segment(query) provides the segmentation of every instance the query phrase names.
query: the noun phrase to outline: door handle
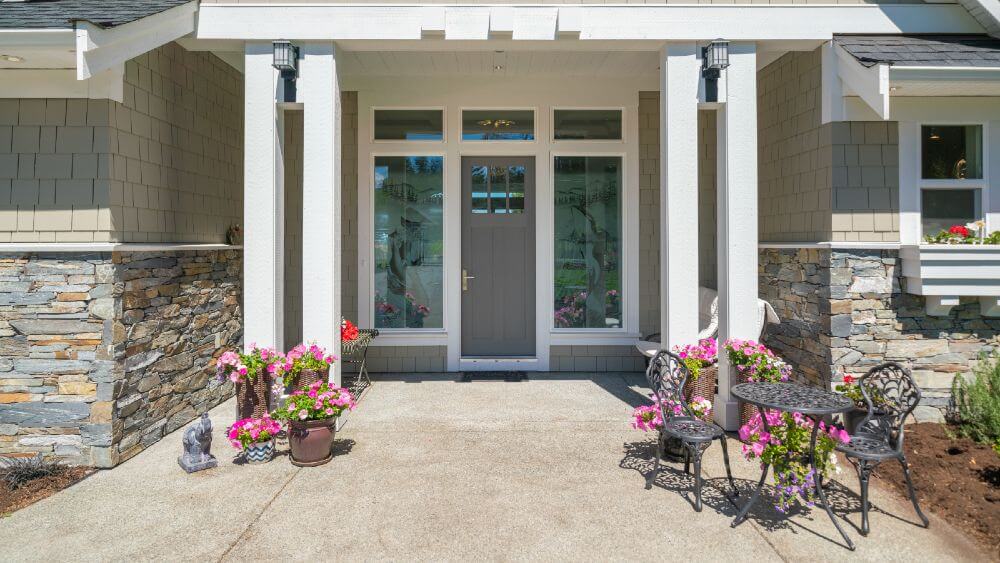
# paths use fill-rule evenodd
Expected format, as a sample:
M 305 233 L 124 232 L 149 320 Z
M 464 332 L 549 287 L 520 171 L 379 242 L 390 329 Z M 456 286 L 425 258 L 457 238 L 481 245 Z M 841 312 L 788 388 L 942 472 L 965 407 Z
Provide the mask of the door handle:
M 462 290 L 467 292 L 468 288 L 468 280 L 476 278 L 467 274 L 467 270 L 463 268 L 462 271 Z

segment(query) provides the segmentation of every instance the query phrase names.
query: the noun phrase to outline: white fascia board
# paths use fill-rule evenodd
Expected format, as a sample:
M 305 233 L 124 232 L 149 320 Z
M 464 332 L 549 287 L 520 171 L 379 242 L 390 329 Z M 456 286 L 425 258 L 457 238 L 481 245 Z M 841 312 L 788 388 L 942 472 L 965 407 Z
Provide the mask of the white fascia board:
M 75 32 L 71 29 L 57 28 L 59 29 L 0 29 L 0 46 L 15 47 L 43 47 L 64 46 L 71 50 L 75 44 Z
M 195 0 L 154 15 L 110 29 L 104 29 L 89 22 L 79 21 L 76 26 L 77 79 L 84 80 L 112 67 L 193 32 L 199 3 Z
M 78 80 L 75 69 L 0 69 L 0 98 L 72 98 L 111 99 L 119 102 L 123 101 L 124 64 L 119 64 L 105 70 L 86 80 Z
M 491 12 L 490 7 L 447 6 L 445 10 L 445 40 L 485 40 L 489 39 Z
M 880 63 L 869 67 L 864 66 L 840 46 L 834 46 L 837 59 L 837 72 L 843 86 L 858 96 L 868 104 L 883 121 L 889 119 L 890 112 L 889 65 Z
M 953 82 L 972 81 L 976 82 L 985 81 L 1000 81 L 1000 67 L 955 67 L 933 66 L 892 66 L 889 71 L 889 77 L 892 82 L 903 81 L 934 81 Z
M 515 11 L 534 9 L 556 11 L 556 33 L 578 34 L 581 39 L 616 40 L 700 41 L 723 36 L 732 41 L 784 40 L 830 40 L 835 33 L 897 34 L 902 33 L 982 33 L 982 27 L 962 6 L 917 4 L 883 5 L 788 5 L 566 6 L 488 6 L 374 5 L 370 6 L 318 4 L 310 5 L 203 4 L 198 11 L 196 38 L 203 39 L 259 40 L 278 37 L 296 40 L 340 40 L 357 39 L 418 40 L 424 32 L 439 33 L 447 30 L 449 18 L 458 26 L 456 16 L 465 11 L 478 14 L 476 29 L 481 37 L 482 21 L 489 19 L 488 30 L 503 33 L 519 31 Z M 551 15 L 546 15 L 546 27 L 550 25 Z

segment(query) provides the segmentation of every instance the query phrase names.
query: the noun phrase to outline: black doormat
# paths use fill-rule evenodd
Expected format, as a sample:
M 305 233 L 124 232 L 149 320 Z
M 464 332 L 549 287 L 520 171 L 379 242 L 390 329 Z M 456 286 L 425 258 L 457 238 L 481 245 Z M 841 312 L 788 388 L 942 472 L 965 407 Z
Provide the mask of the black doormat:
M 468 371 L 462 373 L 459 382 L 488 381 L 517 382 L 527 381 L 527 377 L 524 371 Z

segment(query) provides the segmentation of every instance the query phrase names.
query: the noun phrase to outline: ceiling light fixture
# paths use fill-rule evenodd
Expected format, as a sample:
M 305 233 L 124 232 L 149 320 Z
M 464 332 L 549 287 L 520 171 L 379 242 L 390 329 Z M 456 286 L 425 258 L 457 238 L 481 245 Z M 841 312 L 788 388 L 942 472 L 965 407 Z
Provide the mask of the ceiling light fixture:
M 24 61 L 23 57 L 12 55 L 0 54 L 0 59 L 1 59 L 7 62 L 15 63 L 19 63 Z
M 503 65 L 498 64 L 494 65 L 494 71 L 499 71 L 503 70 Z

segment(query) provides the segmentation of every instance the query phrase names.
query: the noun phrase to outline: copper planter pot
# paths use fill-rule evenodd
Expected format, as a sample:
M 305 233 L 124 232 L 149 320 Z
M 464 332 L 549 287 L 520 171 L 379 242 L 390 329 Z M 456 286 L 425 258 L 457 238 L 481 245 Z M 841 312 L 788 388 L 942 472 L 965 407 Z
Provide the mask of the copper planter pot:
M 328 463 L 332 457 L 332 447 L 334 442 L 336 430 L 336 418 L 302 421 L 290 421 L 288 436 L 292 464 L 301 467 L 312 467 Z

